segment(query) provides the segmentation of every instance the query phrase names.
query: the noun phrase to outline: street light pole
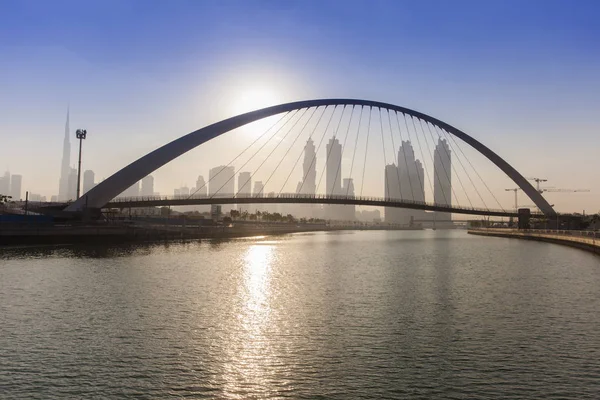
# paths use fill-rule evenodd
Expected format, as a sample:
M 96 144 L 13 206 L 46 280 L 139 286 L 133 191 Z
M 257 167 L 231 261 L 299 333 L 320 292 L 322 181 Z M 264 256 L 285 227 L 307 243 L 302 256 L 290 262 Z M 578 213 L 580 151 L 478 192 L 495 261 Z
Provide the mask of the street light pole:
M 77 194 L 76 198 L 78 199 L 80 197 L 81 175 L 81 169 L 82 147 L 82 142 L 85 138 L 86 140 L 87 132 L 87 131 L 83 129 L 77 129 L 76 132 L 76 138 L 79 139 L 79 155 L 78 168 L 77 189 Z

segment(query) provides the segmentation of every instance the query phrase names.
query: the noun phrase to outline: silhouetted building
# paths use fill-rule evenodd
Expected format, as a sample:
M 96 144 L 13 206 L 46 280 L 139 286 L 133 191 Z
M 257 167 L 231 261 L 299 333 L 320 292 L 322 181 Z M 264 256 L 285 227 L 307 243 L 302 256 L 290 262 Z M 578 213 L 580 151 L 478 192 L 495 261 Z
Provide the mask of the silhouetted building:
M 400 199 L 417 202 L 425 202 L 424 181 L 424 169 L 421 161 L 415 158 L 414 150 L 410 141 L 403 141 L 398 152 L 398 175 L 396 178 L 400 180 L 399 186 L 400 194 Z M 400 219 L 397 223 L 405 224 L 409 224 L 414 220 L 420 220 L 424 219 L 424 211 L 412 209 L 401 209 L 399 213 Z
M 69 115 L 69 111 L 68 109 L 65 129 L 65 133 L 63 143 L 63 149 L 61 165 L 61 171 L 59 183 L 59 193 L 58 197 L 59 201 L 66 201 L 72 199 L 76 196 L 76 184 L 75 187 L 75 191 L 71 191 L 71 186 L 70 181 L 72 180 L 70 162 L 70 153 L 71 149 L 70 138 Z
M 328 141 L 326 148 L 327 153 L 326 168 L 326 195 L 330 196 L 341 195 L 343 194 L 342 189 L 341 180 L 342 170 L 341 172 L 342 147 L 338 139 L 334 137 Z M 330 205 L 325 208 L 326 219 L 343 219 L 344 214 L 343 209 L 344 206 L 336 205 Z
M 154 194 L 154 179 L 152 175 L 148 175 L 142 179 L 141 182 L 141 188 L 140 195 L 143 196 L 153 196 Z
M 209 184 L 208 193 L 210 197 L 218 198 L 221 197 L 233 197 L 235 193 L 235 178 L 234 180 L 235 170 L 233 166 L 219 166 L 209 170 Z M 229 205 L 222 207 L 223 213 L 229 213 L 233 207 L 232 205 Z
M 255 181 L 254 184 L 252 196 L 255 197 L 264 197 L 264 186 L 262 182 L 263 181 Z M 255 204 L 251 210 L 263 211 L 265 209 L 263 204 Z
M 8 196 L 10 195 L 10 174 L 7 170 L 7 172 L 5 172 L 4 176 L 0 177 L 0 194 Z
M 398 167 L 394 164 L 385 165 L 384 176 L 384 196 L 386 200 L 391 200 L 398 199 L 401 197 L 399 181 L 398 180 Z M 392 207 L 385 207 L 384 213 L 385 223 L 392 223 L 396 224 L 401 223 L 402 217 L 401 209 Z
M 309 138 L 306 143 L 304 148 L 303 171 L 302 180 L 298 182 L 296 189 L 296 194 L 313 195 L 316 193 L 316 151 L 313 140 Z M 298 204 L 295 208 L 293 214 L 309 218 L 316 217 L 316 206 L 312 204 Z
M 434 200 L 435 204 L 452 205 L 451 163 L 451 152 L 447 141 L 440 138 L 434 152 Z M 451 213 L 436 212 L 435 216 L 436 222 L 451 221 Z
M 204 179 L 202 175 L 200 175 L 197 180 L 196 182 L 195 195 L 198 196 L 206 196 L 207 194 L 207 189 L 208 189 Z
M 83 175 L 83 194 L 84 194 L 91 190 L 95 185 L 95 175 L 93 171 L 91 170 L 86 170 Z
M 341 206 L 342 217 L 341 219 L 348 221 L 352 221 L 356 219 L 356 208 L 353 204 L 351 205 L 345 205 Z M 351 196 L 355 196 L 355 191 L 353 182 L 353 178 L 343 178 L 343 184 L 342 191 L 344 195 Z
M 76 200 L 77 198 L 77 182 L 78 176 L 77 169 L 73 168 L 70 168 L 70 172 L 68 176 L 68 189 L 66 193 L 67 199 L 65 200 Z
M 138 197 L 140 193 L 140 182 L 138 181 L 131 186 L 119 195 L 119 197 Z
M 251 172 L 241 172 L 238 176 L 238 188 L 237 195 L 241 197 L 251 197 Z M 238 207 L 239 211 L 243 212 L 244 211 L 248 211 L 251 209 L 249 204 L 240 204 Z
M 22 176 L 20 175 L 12 175 L 10 179 L 10 196 L 12 196 L 12 201 L 17 201 L 21 199 L 22 183 Z

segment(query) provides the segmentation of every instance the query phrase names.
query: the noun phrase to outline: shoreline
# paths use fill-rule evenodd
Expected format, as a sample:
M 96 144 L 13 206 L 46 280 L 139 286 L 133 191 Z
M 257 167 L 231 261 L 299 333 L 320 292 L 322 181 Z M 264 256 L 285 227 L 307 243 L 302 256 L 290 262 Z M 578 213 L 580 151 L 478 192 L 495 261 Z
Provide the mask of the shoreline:
M 19 246 L 54 245 L 89 244 L 98 244 L 143 243 L 190 240 L 225 239 L 309 232 L 355 230 L 382 230 L 383 227 L 328 226 L 319 224 L 311 225 L 283 225 L 249 226 L 235 226 L 231 227 L 217 226 L 206 227 L 190 226 L 172 227 L 107 225 L 103 226 L 73 226 L 37 227 L 0 230 L 0 249 L 8 247 Z M 414 228 L 404 229 L 388 229 L 383 230 L 418 230 Z
M 600 256 L 600 238 L 589 237 L 555 233 L 544 231 L 537 232 L 531 231 L 523 231 L 504 229 L 486 229 L 470 229 L 466 232 L 472 235 L 507 238 L 525 240 L 530 240 L 555 244 L 571 247 L 590 252 L 596 255 Z

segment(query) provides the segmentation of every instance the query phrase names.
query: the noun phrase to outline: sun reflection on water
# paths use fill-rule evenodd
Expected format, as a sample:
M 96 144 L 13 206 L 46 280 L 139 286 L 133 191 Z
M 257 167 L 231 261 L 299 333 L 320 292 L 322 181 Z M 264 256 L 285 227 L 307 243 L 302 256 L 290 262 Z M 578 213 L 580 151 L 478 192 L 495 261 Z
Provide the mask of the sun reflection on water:
M 244 398 L 246 393 L 268 392 L 271 380 L 269 377 L 272 372 L 272 366 L 276 361 L 276 357 L 270 344 L 268 332 L 272 323 L 271 294 L 272 265 L 276 255 L 276 245 L 263 243 L 252 245 L 248 248 L 241 261 L 242 265 L 241 278 L 238 288 L 238 301 L 234 323 L 229 342 L 229 359 L 225 367 L 225 394 L 231 398 Z

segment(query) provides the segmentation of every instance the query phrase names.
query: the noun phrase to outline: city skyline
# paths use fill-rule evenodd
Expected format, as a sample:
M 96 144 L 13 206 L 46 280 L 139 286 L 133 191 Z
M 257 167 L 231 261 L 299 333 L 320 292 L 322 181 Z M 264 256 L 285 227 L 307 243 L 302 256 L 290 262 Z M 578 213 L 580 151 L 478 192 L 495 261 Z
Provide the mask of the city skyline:
M 72 171 L 59 170 L 62 145 L 56 138 L 64 123 L 64 114 L 70 102 L 70 125 L 90 131 L 84 147 L 84 170 L 93 170 L 98 181 L 167 142 L 207 124 L 250 109 L 291 100 L 342 95 L 386 101 L 428 112 L 468 132 L 528 175 L 547 178 L 552 186 L 563 188 L 589 188 L 592 192 L 573 195 L 547 194 L 550 202 L 565 211 L 597 211 L 594 193 L 600 192 L 600 184 L 593 173 L 600 168 L 596 155 L 598 140 L 595 111 L 600 103 L 598 77 L 600 59 L 592 47 L 599 35 L 592 18 L 595 3 L 583 1 L 578 7 L 565 7 L 565 3 L 555 2 L 542 8 L 509 0 L 504 5 L 457 2 L 451 10 L 439 3 L 432 9 L 418 3 L 396 6 L 394 2 L 384 2 L 386 9 L 399 11 L 406 24 L 374 24 L 371 30 L 359 28 L 349 36 L 344 33 L 359 20 L 371 21 L 381 8 L 364 3 L 349 12 L 344 19 L 330 18 L 338 11 L 326 4 L 314 23 L 327 19 L 337 21 L 315 30 L 307 7 L 298 3 L 286 6 L 266 5 L 258 21 L 281 17 L 295 30 L 267 25 L 259 29 L 239 17 L 252 12 L 252 6 L 242 4 L 197 6 L 210 21 L 225 17 L 235 19 L 236 30 L 226 32 L 220 25 L 208 22 L 201 28 L 190 28 L 189 40 L 174 30 L 155 41 L 152 52 L 146 50 L 147 39 L 129 39 L 124 49 L 107 46 L 113 38 L 98 33 L 106 21 L 112 21 L 122 35 L 137 29 L 142 33 L 165 12 L 185 18 L 180 9 L 158 10 L 139 18 L 127 7 L 117 19 L 109 6 L 93 5 L 100 19 L 77 31 L 66 23 L 64 32 L 54 34 L 54 47 L 46 47 L 45 24 L 78 17 L 86 6 L 55 6 L 33 11 L 17 4 L 7 7 L 5 15 L 24 16 L 39 24 L 26 32 L 8 18 L 0 36 L 20 38 L 8 46 L 0 41 L 6 61 L 0 68 L 0 82 L 11 100 L 4 105 L 0 139 L 20 151 L 1 146 L 0 157 L 6 168 L 23 174 L 23 190 L 54 196 L 61 174 L 65 183 Z M 158 192 L 170 192 L 167 182 L 195 182 L 196 157 L 188 156 L 154 172 Z M 230 143 L 216 142 L 196 152 L 210 167 L 228 162 L 217 155 Z M 397 37 L 394 52 L 380 45 L 358 46 L 362 39 L 373 43 L 377 37 Z M 476 24 L 450 24 L 448 15 L 471 22 L 469 8 L 475 7 L 481 17 Z M 514 202 L 501 183 L 491 188 L 505 207 Z M 559 41 L 539 34 L 540 30 L 572 29 Z M 373 187 L 365 186 L 365 193 L 380 188 L 380 169 L 371 173 Z M 221 52 L 200 40 L 208 34 L 217 37 L 216 47 L 229 49 Z M 535 24 L 512 29 L 513 22 L 528 20 L 537 15 Z M 585 170 L 573 175 L 569 167 L 580 162 L 588 166 Z M 532 155 L 530 149 L 538 149 L 543 136 L 544 150 Z M 291 40 L 299 46 L 293 51 L 286 51 Z M 72 39 L 76 37 L 85 38 L 85 46 Z M 22 153 L 38 161 L 32 164 Z M 130 71 L 139 71 L 132 80 Z

